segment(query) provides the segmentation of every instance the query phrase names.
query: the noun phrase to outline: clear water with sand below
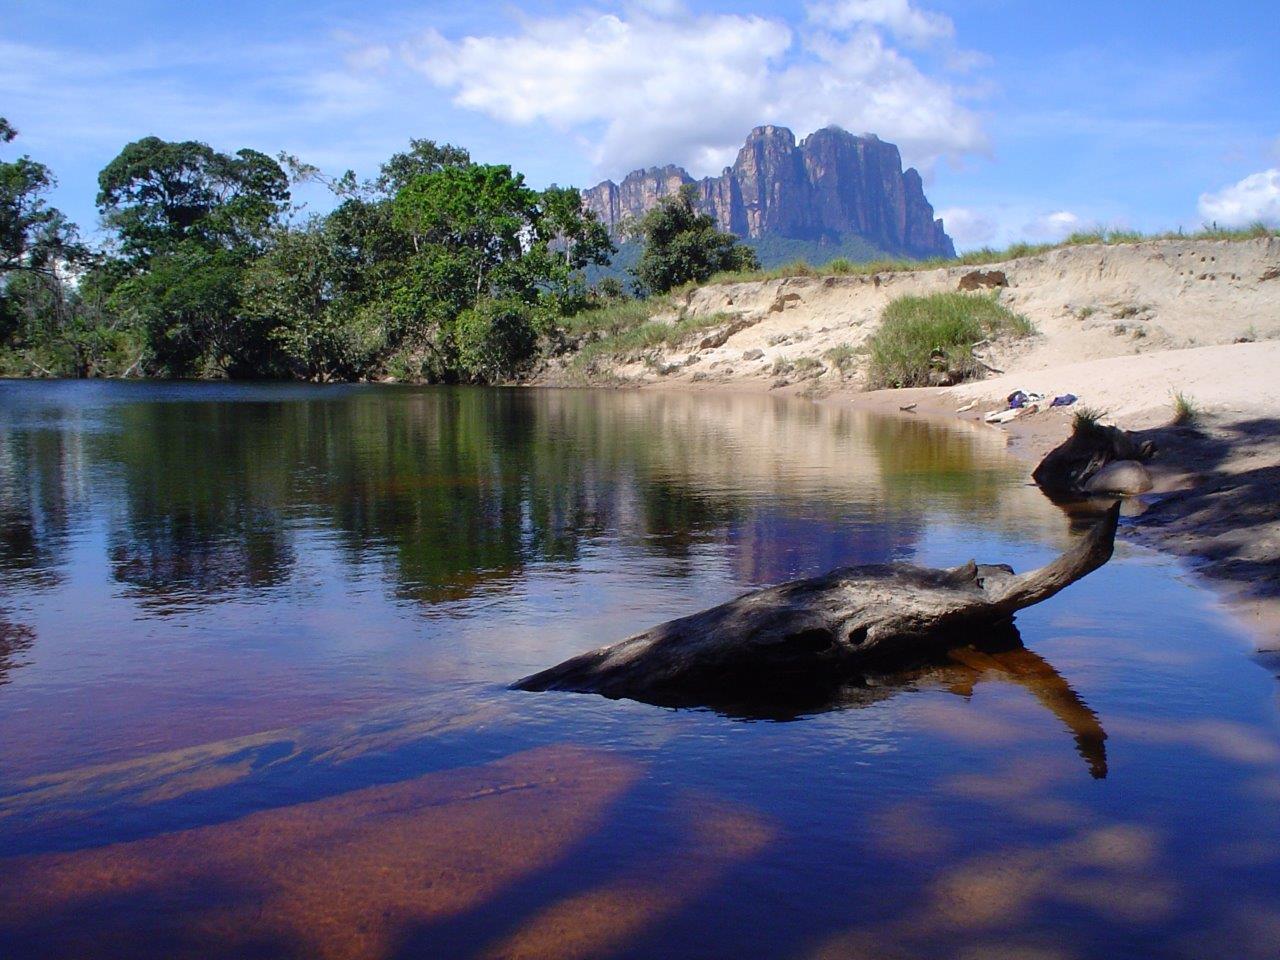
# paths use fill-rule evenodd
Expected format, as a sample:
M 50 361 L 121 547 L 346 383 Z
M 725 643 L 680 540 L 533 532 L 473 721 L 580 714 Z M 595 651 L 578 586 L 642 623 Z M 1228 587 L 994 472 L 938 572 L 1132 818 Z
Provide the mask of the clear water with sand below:
M 568 656 L 755 587 L 849 563 L 906 560 L 946 566 L 974 558 L 1026 568 L 1052 557 L 1073 534 L 1066 516 L 1025 483 L 1026 466 L 1010 460 L 997 436 L 765 397 L 265 385 L 0 382 L 0 957 L 1140 958 L 1280 955 L 1280 687 L 1272 670 L 1170 560 L 1122 543 L 1110 565 L 1018 618 L 1023 648 L 961 650 L 945 663 L 852 688 L 829 706 L 793 717 L 748 718 L 577 695 L 514 693 L 505 684 Z

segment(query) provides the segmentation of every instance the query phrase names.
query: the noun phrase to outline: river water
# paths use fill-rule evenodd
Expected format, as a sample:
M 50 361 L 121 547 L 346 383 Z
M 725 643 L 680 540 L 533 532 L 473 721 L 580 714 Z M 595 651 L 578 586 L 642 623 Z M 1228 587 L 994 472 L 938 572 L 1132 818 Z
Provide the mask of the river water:
M 846 564 L 902 560 L 949 566 L 974 558 L 1026 568 L 1054 556 L 1081 528 L 1029 486 L 997 435 L 766 397 L 440 388 L 0 382 L 0 957 L 599 958 L 1109 958 L 1280 957 L 1280 690 L 1275 673 L 1173 561 L 1121 542 L 1110 565 L 1018 618 L 1022 647 L 975 645 L 938 664 L 856 686 L 807 712 L 675 710 L 584 695 L 514 693 L 506 684 L 569 656 L 760 586 Z

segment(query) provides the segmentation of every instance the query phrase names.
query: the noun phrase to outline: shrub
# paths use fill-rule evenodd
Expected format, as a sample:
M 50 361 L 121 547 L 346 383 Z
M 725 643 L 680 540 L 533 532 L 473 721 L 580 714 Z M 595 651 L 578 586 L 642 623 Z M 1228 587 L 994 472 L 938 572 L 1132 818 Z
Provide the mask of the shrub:
M 528 305 L 512 299 L 482 300 L 473 308 L 462 312 L 457 319 L 455 337 L 459 367 L 466 376 L 477 382 L 494 382 L 514 376 L 527 366 L 534 353 L 537 335 L 537 327 Z
M 1026 317 L 1012 313 L 992 296 L 957 293 L 940 293 L 927 296 L 905 296 L 892 301 L 884 310 L 880 327 L 868 342 L 871 351 L 869 381 L 872 387 L 901 387 L 927 385 L 931 370 L 941 369 L 965 379 L 978 373 L 982 369 L 972 355 L 972 345 L 986 338 L 1002 334 L 1025 336 L 1034 331 Z
M 832 366 L 844 374 L 853 364 L 858 353 L 850 344 L 840 344 L 825 351 L 823 357 L 830 362 Z

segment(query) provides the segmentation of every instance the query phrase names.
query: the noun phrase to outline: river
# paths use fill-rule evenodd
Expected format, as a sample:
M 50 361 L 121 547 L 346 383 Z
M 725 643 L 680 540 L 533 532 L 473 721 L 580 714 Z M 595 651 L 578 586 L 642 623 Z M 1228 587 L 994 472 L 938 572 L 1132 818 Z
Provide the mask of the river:
M 591 958 L 1275 958 L 1280 937 L 1280 706 L 1276 673 L 1173 560 L 1120 541 L 1111 564 L 1017 619 L 1022 647 L 965 650 L 939 664 L 858 684 L 806 712 L 675 710 L 584 695 L 515 693 L 506 684 L 574 654 L 764 585 L 856 562 L 1006 562 L 1021 570 L 1052 557 L 1082 526 L 1040 495 L 994 433 L 761 396 L 403 387 L 0 381 L 0 957 Z

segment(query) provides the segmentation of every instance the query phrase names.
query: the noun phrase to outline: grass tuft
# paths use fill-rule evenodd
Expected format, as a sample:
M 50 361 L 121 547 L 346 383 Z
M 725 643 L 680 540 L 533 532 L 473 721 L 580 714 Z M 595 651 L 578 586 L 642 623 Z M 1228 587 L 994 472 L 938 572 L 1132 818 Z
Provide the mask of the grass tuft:
M 1173 424 L 1180 426 L 1191 426 L 1199 420 L 1201 412 L 1199 408 L 1191 398 L 1181 392 L 1175 392 L 1173 396 L 1174 414 Z
M 868 342 L 870 353 L 869 386 L 874 387 L 903 387 L 927 385 L 932 370 L 948 371 L 963 380 L 975 376 L 982 369 L 972 354 L 972 346 L 983 339 L 1004 334 L 1026 337 L 1035 331 L 1026 317 L 1014 313 L 999 303 L 994 296 L 948 292 L 924 296 L 904 296 L 893 301 L 885 308 L 880 327 Z
M 1102 425 L 1101 421 L 1106 415 L 1105 411 L 1087 407 L 1080 407 L 1075 413 L 1073 420 L 1073 434 L 1087 434 L 1098 431 Z

